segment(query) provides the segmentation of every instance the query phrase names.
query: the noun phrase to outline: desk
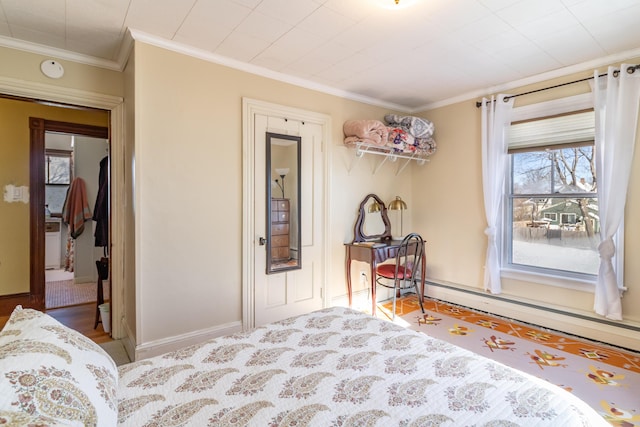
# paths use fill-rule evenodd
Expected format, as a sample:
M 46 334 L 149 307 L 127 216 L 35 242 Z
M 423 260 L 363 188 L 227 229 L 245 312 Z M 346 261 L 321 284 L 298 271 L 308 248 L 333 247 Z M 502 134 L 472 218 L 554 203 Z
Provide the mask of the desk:
M 352 261 L 359 261 L 366 262 L 370 265 L 369 280 L 371 289 L 372 305 L 372 315 L 376 315 L 376 272 L 377 264 L 396 257 L 399 248 L 402 240 L 389 240 L 382 242 L 369 242 L 345 243 L 346 253 L 346 275 L 348 295 L 349 307 L 352 307 L 352 296 L 351 267 Z M 424 296 L 424 292 L 426 271 L 426 257 L 423 253 L 421 264 L 421 295 Z

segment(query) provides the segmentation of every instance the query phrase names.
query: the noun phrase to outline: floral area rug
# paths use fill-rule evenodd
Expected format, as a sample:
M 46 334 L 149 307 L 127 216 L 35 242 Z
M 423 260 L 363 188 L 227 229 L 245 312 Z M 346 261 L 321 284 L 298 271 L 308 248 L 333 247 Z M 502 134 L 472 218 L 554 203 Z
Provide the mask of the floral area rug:
M 397 300 L 395 322 L 415 330 L 457 345 L 512 367 L 544 379 L 573 393 L 589 404 L 614 426 L 623 427 L 640 426 L 640 354 L 622 349 L 494 316 L 435 300 L 425 299 L 424 305 L 426 314 L 421 314 L 416 295 L 409 295 Z M 386 315 L 391 318 L 391 302 L 386 302 L 378 305 L 379 316 Z

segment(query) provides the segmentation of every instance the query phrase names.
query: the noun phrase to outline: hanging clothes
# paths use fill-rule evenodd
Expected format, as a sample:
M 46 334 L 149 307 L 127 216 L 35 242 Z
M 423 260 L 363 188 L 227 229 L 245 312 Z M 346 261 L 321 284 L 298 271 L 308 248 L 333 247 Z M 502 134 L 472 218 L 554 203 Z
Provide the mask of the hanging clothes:
M 89 221 L 93 218 L 88 204 L 86 192 L 86 183 L 81 177 L 75 177 L 68 190 L 62 212 L 62 219 L 64 223 L 68 225 L 70 235 L 74 240 L 81 235 L 84 230 L 85 222 Z
M 64 270 L 68 272 L 74 272 L 75 268 L 75 241 L 67 231 L 67 233 L 65 249 Z
M 94 207 L 93 221 L 96 221 L 96 225 L 94 234 L 96 247 L 104 247 L 108 246 L 109 232 L 108 226 L 109 224 L 109 190 L 108 167 L 108 158 L 106 155 L 100 162 L 99 178 L 98 187 L 98 191 Z
M 81 178 L 75 177 L 68 189 L 62 212 L 62 220 L 67 226 L 67 240 L 64 267 L 65 271 L 74 272 L 75 256 L 75 239 L 81 235 L 84 230 L 85 222 L 91 220 L 91 213 L 87 199 L 85 181 Z

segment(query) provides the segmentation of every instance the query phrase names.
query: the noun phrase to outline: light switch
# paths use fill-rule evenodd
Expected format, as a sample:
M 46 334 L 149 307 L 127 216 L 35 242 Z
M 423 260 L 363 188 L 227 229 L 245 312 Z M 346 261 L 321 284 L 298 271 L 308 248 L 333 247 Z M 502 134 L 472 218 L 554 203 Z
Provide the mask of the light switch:
M 4 201 L 10 203 L 16 202 L 29 203 L 29 191 L 27 186 L 15 186 L 10 184 L 5 186 L 4 191 Z

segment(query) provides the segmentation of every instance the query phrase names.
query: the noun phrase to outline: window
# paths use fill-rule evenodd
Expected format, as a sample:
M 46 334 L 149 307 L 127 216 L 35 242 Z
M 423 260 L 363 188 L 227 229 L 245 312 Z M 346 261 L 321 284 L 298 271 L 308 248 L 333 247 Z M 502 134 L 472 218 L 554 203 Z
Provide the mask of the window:
M 574 213 L 562 213 L 561 216 L 561 224 L 565 225 L 570 224 L 576 224 L 576 214 Z M 570 206 L 570 203 L 567 203 L 567 206 Z
M 45 169 L 45 205 L 54 217 L 61 215 L 66 195 L 67 190 L 73 178 L 72 173 L 73 160 L 72 159 L 72 151 L 49 149 L 45 149 L 45 161 L 44 165 Z
M 45 184 L 58 184 L 69 185 L 71 182 L 71 151 L 46 149 L 45 152 Z
M 597 184 L 595 167 L 594 130 L 594 111 L 582 111 L 553 117 L 512 123 L 509 140 L 510 169 L 508 179 L 507 208 L 505 212 L 505 238 L 504 265 L 514 270 L 593 281 L 598 272 L 599 258 L 597 247 L 600 241 Z

